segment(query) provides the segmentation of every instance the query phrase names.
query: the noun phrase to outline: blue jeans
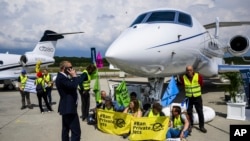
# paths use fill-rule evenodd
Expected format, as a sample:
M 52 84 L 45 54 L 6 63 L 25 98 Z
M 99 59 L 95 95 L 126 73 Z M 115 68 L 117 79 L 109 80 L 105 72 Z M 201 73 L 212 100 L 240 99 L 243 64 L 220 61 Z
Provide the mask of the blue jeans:
M 181 130 L 174 128 L 169 128 L 167 133 L 166 138 L 179 138 L 181 131 Z M 188 133 L 187 129 L 184 133 L 184 137 L 185 139 L 188 135 Z

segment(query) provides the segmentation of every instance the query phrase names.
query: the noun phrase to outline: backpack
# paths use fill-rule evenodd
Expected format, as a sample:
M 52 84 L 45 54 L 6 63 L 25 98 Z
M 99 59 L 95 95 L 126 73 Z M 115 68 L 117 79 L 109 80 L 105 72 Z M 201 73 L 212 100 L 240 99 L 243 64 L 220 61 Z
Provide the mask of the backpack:
M 45 92 L 43 86 L 42 85 L 42 81 L 40 82 L 36 81 L 39 83 L 36 85 L 36 88 L 37 94 L 43 94 Z

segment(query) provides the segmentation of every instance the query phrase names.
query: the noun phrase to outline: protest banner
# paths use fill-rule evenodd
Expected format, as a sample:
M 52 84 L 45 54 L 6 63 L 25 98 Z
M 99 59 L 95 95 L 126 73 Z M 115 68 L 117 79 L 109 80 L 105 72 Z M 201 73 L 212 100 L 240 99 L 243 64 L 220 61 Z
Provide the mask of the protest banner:
M 97 111 L 97 128 L 106 133 L 117 135 L 121 135 L 129 132 L 130 128 L 131 117 L 132 117 L 131 115 L 119 112 L 110 111 L 99 109 Z
M 36 94 L 37 93 L 36 90 L 35 80 L 29 79 L 27 79 L 25 86 L 24 91 Z
M 147 117 L 135 118 L 131 118 L 131 126 L 129 139 L 132 140 L 166 140 L 166 135 L 168 128 L 169 121 L 169 117 L 162 116 L 160 117 Z

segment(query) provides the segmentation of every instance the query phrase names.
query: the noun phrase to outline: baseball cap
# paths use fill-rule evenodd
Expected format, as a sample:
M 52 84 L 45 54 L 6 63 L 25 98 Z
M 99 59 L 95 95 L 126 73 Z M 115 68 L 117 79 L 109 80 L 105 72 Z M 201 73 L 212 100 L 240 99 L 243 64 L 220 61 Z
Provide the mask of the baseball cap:
M 26 74 L 26 70 L 23 69 L 21 72 L 22 74 Z

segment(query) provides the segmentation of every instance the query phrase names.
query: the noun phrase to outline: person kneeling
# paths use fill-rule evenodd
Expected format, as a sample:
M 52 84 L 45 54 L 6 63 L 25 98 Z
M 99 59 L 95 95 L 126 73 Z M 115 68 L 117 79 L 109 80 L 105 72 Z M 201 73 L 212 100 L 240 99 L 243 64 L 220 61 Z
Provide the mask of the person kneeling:
M 181 108 L 178 106 L 173 106 L 172 111 L 172 118 L 171 120 L 172 126 L 173 127 L 169 127 L 167 134 L 167 138 L 178 138 L 182 139 L 187 137 L 188 135 L 189 122 L 185 114 L 183 113 L 181 113 Z M 171 126 L 171 124 L 169 125 Z

